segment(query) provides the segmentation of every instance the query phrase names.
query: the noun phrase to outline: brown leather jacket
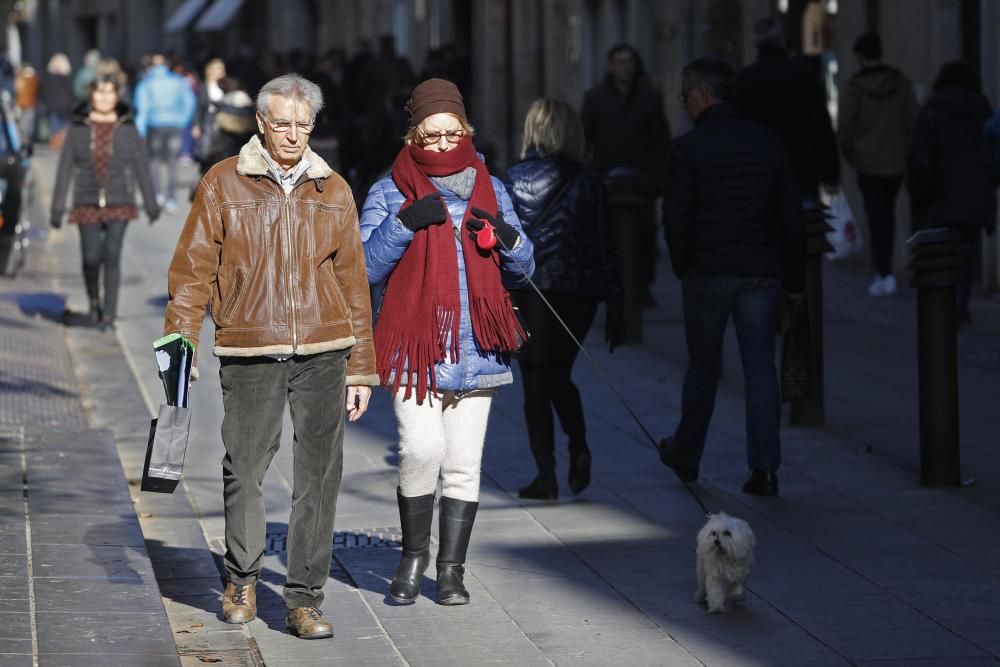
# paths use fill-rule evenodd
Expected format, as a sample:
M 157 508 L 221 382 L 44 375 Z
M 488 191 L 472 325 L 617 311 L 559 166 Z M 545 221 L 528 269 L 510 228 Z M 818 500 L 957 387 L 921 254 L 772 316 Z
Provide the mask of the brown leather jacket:
M 352 348 L 347 370 L 347 385 L 377 385 L 370 298 L 356 209 L 350 187 L 317 155 L 307 148 L 304 157 L 311 164 L 287 197 L 269 170 L 256 136 L 235 157 L 223 160 L 207 172 L 198 186 L 196 196 L 169 267 L 165 333 L 179 332 L 197 344 L 206 306 L 210 306 L 216 329 L 214 353 L 218 356 L 248 356 L 307 354 Z

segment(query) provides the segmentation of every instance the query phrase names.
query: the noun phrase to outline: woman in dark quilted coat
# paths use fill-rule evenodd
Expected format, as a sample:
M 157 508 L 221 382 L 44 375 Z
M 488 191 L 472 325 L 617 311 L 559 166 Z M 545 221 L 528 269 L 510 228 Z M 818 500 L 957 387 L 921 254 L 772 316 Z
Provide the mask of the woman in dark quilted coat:
M 957 287 L 958 315 L 961 323 L 971 323 L 969 308 L 971 288 L 980 271 L 983 230 L 992 235 L 996 225 L 997 205 L 995 193 L 996 184 L 984 127 L 992 115 L 990 104 L 982 93 L 979 75 L 966 64 L 958 61 L 945 64 L 936 77 L 931 94 L 918 113 L 908 152 L 908 180 L 915 227 L 948 227 L 958 233 L 969 247 L 969 263 Z
M 90 98 L 77 108 L 61 150 L 53 193 L 50 222 L 53 227 L 61 227 L 69 185 L 73 182 L 73 206 L 69 215 L 70 222 L 77 224 L 80 234 L 84 278 L 90 306 L 89 322 L 104 328 L 112 326 L 117 313 L 121 252 L 127 222 L 138 217 L 133 183 L 138 183 L 151 224 L 159 215 L 144 145 L 133 123 L 130 107 L 120 101 L 119 81 L 112 76 L 97 76 L 90 85 Z M 104 288 L 102 301 L 100 287 L 102 272 Z
M 581 166 L 585 145 L 582 123 L 569 103 L 546 97 L 531 104 L 525 121 L 521 161 L 509 169 L 504 179 L 518 216 L 534 247 L 535 270 L 534 283 L 581 343 L 594 320 L 598 303 L 604 300 L 606 313 L 605 340 L 612 352 L 621 340 L 621 288 L 605 210 L 605 196 L 600 179 Z M 590 483 L 591 454 L 587 442 L 581 397 L 570 376 L 579 349 L 536 291 L 523 288 L 512 294 L 525 320 L 532 338 L 517 356 L 524 383 L 524 408 L 531 450 L 538 467 L 537 478 L 518 492 L 522 499 L 556 499 L 558 495 L 555 458 L 553 408 L 569 441 L 569 488 L 577 495 Z

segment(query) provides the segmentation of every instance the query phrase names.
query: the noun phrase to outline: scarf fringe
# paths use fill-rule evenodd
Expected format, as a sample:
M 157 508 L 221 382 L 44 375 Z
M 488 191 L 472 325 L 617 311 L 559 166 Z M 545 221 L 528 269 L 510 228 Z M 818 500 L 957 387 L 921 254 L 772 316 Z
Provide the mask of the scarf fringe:
M 493 351 L 508 352 L 518 349 L 520 341 L 527 340 L 527 334 L 514 314 L 509 296 L 505 294 L 505 298 L 492 300 L 482 297 L 470 299 L 470 312 L 475 338 L 481 349 Z
M 401 387 L 406 376 L 404 400 L 408 400 L 413 394 L 415 376 L 417 400 L 422 402 L 429 392 L 436 393 L 435 365 L 449 357 L 457 363 L 459 355 L 459 346 L 457 326 L 457 307 L 437 306 L 435 310 L 436 336 L 434 340 L 414 339 L 410 333 L 376 324 L 374 335 L 374 343 L 376 358 L 376 370 L 380 379 L 380 385 L 390 390 L 394 396 Z

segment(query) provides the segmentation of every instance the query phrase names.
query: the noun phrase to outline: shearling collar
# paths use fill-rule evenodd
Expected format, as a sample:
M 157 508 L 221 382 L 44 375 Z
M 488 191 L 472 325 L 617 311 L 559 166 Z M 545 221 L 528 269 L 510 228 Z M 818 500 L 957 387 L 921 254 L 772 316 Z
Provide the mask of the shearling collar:
M 237 173 L 244 176 L 267 176 L 270 172 L 268 165 L 262 154 L 265 149 L 261 143 L 259 137 L 255 135 L 241 148 L 236 167 Z M 311 179 L 326 179 L 333 175 L 333 171 L 322 158 L 307 147 L 302 158 L 309 161 L 310 165 L 306 173 L 307 177 Z

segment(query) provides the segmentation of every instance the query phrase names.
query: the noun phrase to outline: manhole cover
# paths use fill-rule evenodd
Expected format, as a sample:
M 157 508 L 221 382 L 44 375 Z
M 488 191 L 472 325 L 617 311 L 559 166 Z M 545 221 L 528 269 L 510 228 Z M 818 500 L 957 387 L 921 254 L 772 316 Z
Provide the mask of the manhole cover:
M 336 556 L 338 550 L 365 548 L 392 548 L 399 547 L 401 543 L 401 529 L 397 527 L 377 527 L 335 532 L 333 541 L 334 553 L 331 564 L 330 577 L 356 588 L 357 584 Z M 287 551 L 287 530 L 271 531 L 265 534 L 265 555 L 277 555 L 283 558 Z M 225 541 L 223 537 L 214 537 L 209 540 L 209 546 L 216 558 L 220 573 L 224 575 L 222 560 L 225 554 Z M 266 577 L 262 572 L 262 579 Z

